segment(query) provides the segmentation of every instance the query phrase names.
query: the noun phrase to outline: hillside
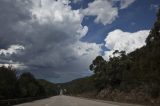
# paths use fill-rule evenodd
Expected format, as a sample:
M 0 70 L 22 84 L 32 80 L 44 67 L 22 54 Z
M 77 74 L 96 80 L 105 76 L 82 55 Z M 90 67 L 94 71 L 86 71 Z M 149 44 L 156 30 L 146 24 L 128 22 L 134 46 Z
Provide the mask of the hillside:
M 87 77 L 73 80 L 73 81 L 61 84 L 60 85 L 62 88 L 67 90 L 65 93 L 65 94 L 70 95 L 77 95 L 81 94 L 82 95 L 84 93 L 91 93 L 95 91 L 96 89 L 94 85 L 93 78 L 93 76 L 89 76 L 91 77 Z

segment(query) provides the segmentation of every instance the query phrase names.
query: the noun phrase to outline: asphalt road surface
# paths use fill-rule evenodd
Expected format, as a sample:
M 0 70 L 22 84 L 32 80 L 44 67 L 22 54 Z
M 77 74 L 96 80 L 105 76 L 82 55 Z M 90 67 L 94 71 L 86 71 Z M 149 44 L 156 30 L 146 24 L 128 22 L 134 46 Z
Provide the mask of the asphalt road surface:
M 84 99 L 75 97 L 67 96 L 61 95 L 63 96 L 56 96 L 49 98 L 41 100 L 39 100 L 27 103 L 16 105 L 14 106 L 141 106 L 139 105 L 126 104 L 122 103 L 111 102 L 94 100 Z

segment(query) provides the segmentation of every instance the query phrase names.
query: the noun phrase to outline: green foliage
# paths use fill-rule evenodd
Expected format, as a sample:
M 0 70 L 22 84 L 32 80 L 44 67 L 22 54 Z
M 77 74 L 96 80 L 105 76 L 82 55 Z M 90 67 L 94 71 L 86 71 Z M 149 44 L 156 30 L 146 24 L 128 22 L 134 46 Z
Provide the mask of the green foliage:
M 112 86 L 113 87 L 119 86 L 122 80 L 124 80 L 123 75 L 124 71 L 126 71 L 129 67 L 130 62 L 129 61 L 126 56 L 124 51 L 120 52 L 119 51 L 115 51 L 113 55 L 118 54 L 121 56 L 110 58 L 110 60 L 108 61 L 106 61 L 102 58 L 104 57 L 98 56 L 94 61 L 93 59 L 93 63 L 90 66 L 90 70 L 94 72 L 95 74 L 94 73 L 94 78 L 96 83 L 95 84 L 96 87 L 100 90 L 104 88 Z
M 57 89 L 56 85 L 47 81 L 43 80 L 39 80 L 35 79 L 33 75 L 30 73 L 25 73 L 21 74 L 18 78 L 16 75 L 16 71 L 11 68 L 13 67 L 6 67 L 2 66 L 4 67 L 0 67 L 0 99 L 7 99 L 18 98 L 31 97 L 35 97 L 50 96 L 57 95 Z
M 105 70 L 105 67 L 104 67 L 106 63 L 106 61 L 101 57 L 103 56 L 97 56 L 95 60 L 93 60 L 93 64 L 90 65 L 90 71 L 91 69 L 94 73 L 98 74 L 104 71 L 102 70 Z
M 22 97 L 30 97 L 41 96 L 45 94 L 44 88 L 41 86 L 31 73 L 23 73 L 18 80 L 18 84 L 20 92 Z
M 12 67 L 5 68 L 4 66 L 2 67 L 0 67 L 0 99 L 7 98 L 11 98 L 9 97 L 13 98 L 15 94 L 14 95 L 15 90 L 15 86 L 17 79 L 15 70 L 12 69 Z

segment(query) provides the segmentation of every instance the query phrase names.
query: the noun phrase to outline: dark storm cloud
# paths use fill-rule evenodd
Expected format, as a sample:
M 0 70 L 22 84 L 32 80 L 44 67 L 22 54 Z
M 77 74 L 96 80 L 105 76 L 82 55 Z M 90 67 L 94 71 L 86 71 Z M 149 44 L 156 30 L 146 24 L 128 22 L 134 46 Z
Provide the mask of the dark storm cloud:
M 0 48 L 6 48 L 12 44 L 14 43 L 18 43 L 18 40 L 17 42 L 16 37 L 18 37 L 18 35 L 14 30 L 13 32 L 12 27 L 14 27 L 15 23 L 16 23 L 20 20 L 26 20 L 30 18 L 30 14 L 29 13 L 24 6 L 25 4 L 25 2 L 19 2 L 16 0 L 0 0 Z M 27 0 L 25 0 L 26 2 L 27 4 Z M 24 7 L 23 9 L 21 8 Z
M 61 82 L 67 81 L 77 77 L 81 77 L 87 75 L 84 71 L 88 70 L 88 66 L 93 58 L 99 53 L 100 47 L 94 44 L 87 44 L 79 41 L 82 36 L 84 36 L 87 29 L 81 25 L 82 18 L 81 14 L 76 11 L 73 11 L 68 7 L 59 1 L 57 2 L 52 0 L 48 0 L 43 3 L 46 5 L 39 7 L 38 5 L 39 1 L 37 0 L 33 1 L 29 0 L 1 0 L 0 3 L 0 49 L 6 49 L 13 45 L 22 45 L 25 49 L 18 54 L 15 53 L 8 56 L 1 55 L 0 60 L 0 64 L 9 63 L 22 63 L 22 66 L 25 66 L 25 69 L 19 69 L 18 68 L 19 72 L 30 71 L 39 78 L 45 78 L 52 81 Z M 78 48 L 79 44 L 83 47 L 84 46 L 82 50 Z M 88 51 L 90 48 L 92 51 Z M 93 49 L 94 47 L 95 51 Z

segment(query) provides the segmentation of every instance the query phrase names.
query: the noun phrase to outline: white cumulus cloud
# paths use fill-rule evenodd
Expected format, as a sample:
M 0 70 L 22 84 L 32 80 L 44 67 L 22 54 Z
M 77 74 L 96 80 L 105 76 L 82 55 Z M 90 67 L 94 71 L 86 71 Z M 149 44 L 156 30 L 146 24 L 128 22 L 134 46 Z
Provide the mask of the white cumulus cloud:
M 57 0 L 59 1 L 51 0 L 41 0 L 41 5 L 39 5 L 39 0 L 35 0 L 34 2 L 33 0 L 33 5 L 30 11 L 31 11 L 33 19 L 31 22 L 33 22 L 31 23 L 37 22 L 43 26 L 51 24 L 49 25 L 56 27 L 57 31 L 58 30 L 64 29 L 61 31 L 69 34 L 68 35 L 72 36 L 73 35 L 78 37 L 78 39 L 82 37 L 87 33 L 88 29 L 88 27 L 86 26 L 82 26 L 81 23 L 83 19 L 84 16 L 80 13 L 80 10 L 72 10 L 70 5 L 68 5 L 69 1 L 70 0 Z M 71 27 L 68 27 L 69 26 Z
M 104 25 L 109 24 L 111 24 L 116 18 L 117 16 L 118 18 L 118 8 L 116 7 L 114 7 L 114 2 L 112 2 L 108 0 L 95 0 L 95 1 L 88 4 L 88 8 L 87 8 L 83 10 L 83 14 L 86 15 L 96 16 L 95 22 L 98 23 L 103 23 Z
M 112 53 L 116 50 L 122 51 L 126 51 L 126 53 L 129 53 L 133 51 L 138 48 L 140 48 L 146 44 L 145 41 L 147 37 L 149 34 L 149 30 L 141 30 L 133 33 L 129 32 L 125 32 L 119 29 L 117 29 L 109 33 L 105 40 L 106 45 L 105 43 L 106 48 L 110 49 L 110 51 L 106 51 L 105 54 L 105 56 L 103 56 L 107 59 L 110 57 L 108 56 L 112 56 Z
M 96 0 L 88 4 L 88 6 L 85 10 L 84 8 L 82 12 L 85 16 L 89 15 L 87 16 L 96 16 L 96 19 L 94 21 L 97 23 L 101 23 L 105 25 L 107 24 L 111 24 L 118 16 L 119 9 L 124 9 L 128 7 L 133 3 L 136 1 L 134 0 Z M 121 5 L 120 6 L 120 8 L 118 8 L 117 4 Z

